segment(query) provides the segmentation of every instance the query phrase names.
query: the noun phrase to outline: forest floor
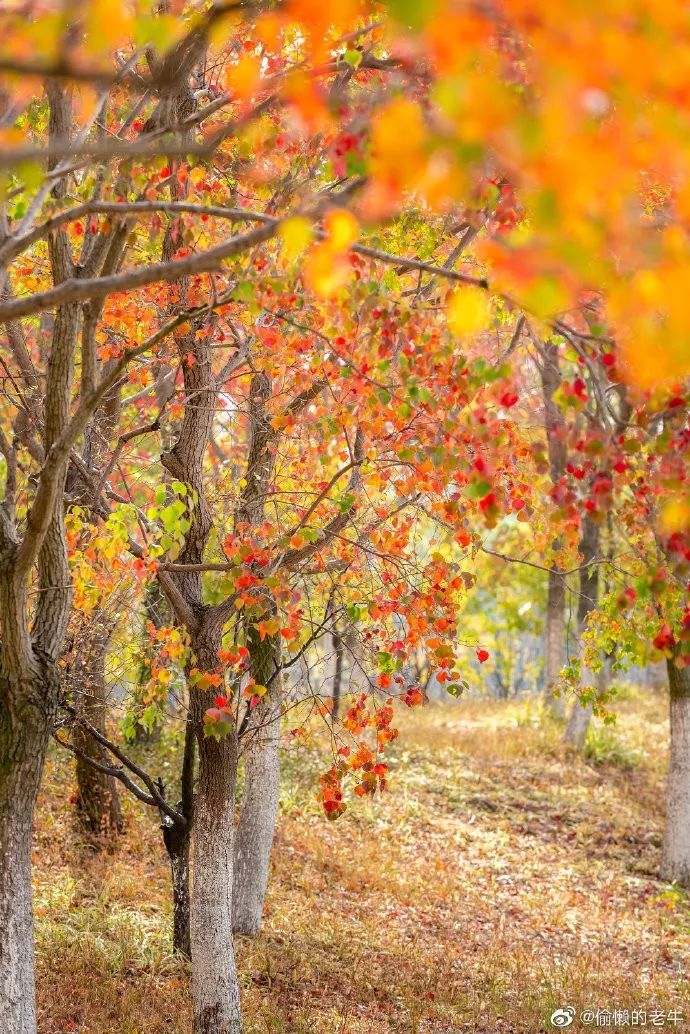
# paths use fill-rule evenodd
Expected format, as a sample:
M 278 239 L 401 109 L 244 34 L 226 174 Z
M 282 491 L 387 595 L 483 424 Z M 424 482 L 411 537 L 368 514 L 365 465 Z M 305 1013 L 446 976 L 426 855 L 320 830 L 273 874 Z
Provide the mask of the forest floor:
M 464 702 L 418 709 L 406 716 L 393 752 L 390 792 L 380 799 L 353 802 L 341 820 L 327 823 L 315 798 L 317 775 L 326 765 L 317 737 L 286 750 L 282 804 L 263 933 L 255 940 L 236 938 L 247 1034 L 394 1034 L 442 1034 L 467 1031 L 490 1034 L 549 1031 L 552 1010 L 572 1006 L 578 1015 L 570 1030 L 596 1029 L 596 1009 L 627 1010 L 606 1025 L 662 1028 L 690 1031 L 690 904 L 684 894 L 658 881 L 667 736 L 665 696 L 651 692 L 626 694 L 615 728 L 596 727 L 585 759 L 574 759 L 561 749 L 557 728 L 541 723 L 536 704 Z M 38 811 L 34 842 L 40 1034 L 189 1034 L 188 969 L 170 948 L 171 907 L 166 859 L 154 815 L 133 800 L 126 804 L 127 830 L 116 846 L 100 853 L 77 836 L 71 816 L 72 773 L 69 758 L 52 755 Z M 158 747 L 159 765 L 165 765 L 165 745 Z M 674 1023 L 674 1008 L 686 1016 Z

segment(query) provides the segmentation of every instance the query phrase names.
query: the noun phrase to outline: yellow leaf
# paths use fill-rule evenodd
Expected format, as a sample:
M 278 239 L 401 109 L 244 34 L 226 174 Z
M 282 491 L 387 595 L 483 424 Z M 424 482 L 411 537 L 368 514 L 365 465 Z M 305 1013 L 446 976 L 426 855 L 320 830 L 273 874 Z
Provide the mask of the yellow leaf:
M 86 48 L 94 55 L 114 49 L 130 36 L 133 26 L 133 21 L 132 17 L 120 0 L 98 0 L 98 3 L 93 2 L 89 5 L 86 21 Z
M 286 255 L 291 260 L 296 259 L 309 245 L 313 238 L 313 231 L 311 225 L 307 219 L 298 215 L 283 222 L 279 229 L 279 235 L 282 241 Z
M 268 687 L 264 685 L 258 684 L 254 684 L 251 688 L 253 695 L 261 697 L 265 695 L 268 691 Z
M 229 68 L 226 78 L 226 85 L 229 92 L 243 100 L 248 100 L 255 92 L 261 77 L 260 58 L 250 54 L 243 54 L 237 63 Z
M 687 498 L 683 499 L 677 498 L 668 502 L 664 507 L 662 512 L 660 521 L 662 529 L 665 534 L 670 535 L 683 531 L 690 527 L 690 499 Z
M 325 218 L 324 223 L 328 238 L 328 242 L 336 251 L 345 251 L 355 242 L 359 234 L 358 220 L 349 212 L 342 209 L 337 209 L 329 212 Z
M 333 251 L 327 242 L 313 249 L 304 261 L 304 276 L 306 284 L 320 297 L 326 299 L 334 297 L 349 281 L 352 271 L 347 261 Z
M 486 328 L 489 324 L 491 313 L 488 298 L 480 288 L 470 287 L 458 289 L 452 296 L 447 306 L 447 322 L 452 333 L 458 337 L 475 334 Z
M 376 162 L 399 175 L 404 175 L 409 169 L 410 164 L 416 165 L 421 157 L 423 146 L 428 136 L 420 106 L 416 102 L 401 97 L 394 100 L 381 110 L 374 122 L 372 133 L 372 149 Z

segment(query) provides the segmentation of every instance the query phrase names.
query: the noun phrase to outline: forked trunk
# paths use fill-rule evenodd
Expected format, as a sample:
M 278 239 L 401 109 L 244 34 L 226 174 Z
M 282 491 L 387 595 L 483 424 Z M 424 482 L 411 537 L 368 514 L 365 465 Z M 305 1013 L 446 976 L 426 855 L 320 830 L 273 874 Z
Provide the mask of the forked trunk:
M 545 668 L 544 702 L 550 712 L 560 719 L 565 717 L 565 703 L 562 696 L 556 696 L 555 691 L 560 673 L 566 662 L 565 639 L 565 582 L 561 572 L 550 571 L 548 577 L 548 591 L 544 638 Z
M 279 644 L 269 636 L 261 643 L 252 629 L 248 637 L 252 659 L 252 672 L 257 682 L 270 683 L 269 691 L 253 712 L 243 740 L 244 790 L 241 812 L 235 836 L 233 891 L 233 930 L 253 937 L 261 928 L 279 800 L 280 760 L 279 748 L 280 732 L 281 679 L 274 673 L 280 662 Z
M 670 755 L 667 792 L 666 825 L 662 852 L 661 877 L 666 880 L 677 883 L 686 888 L 690 888 L 690 667 L 679 668 L 673 658 L 667 661 L 670 696 Z
M 10 703 L 10 694 L 0 685 L 0 826 L 0 1030 L 9 1034 L 36 1034 L 34 953 L 31 893 L 31 854 L 33 813 L 45 759 L 49 734 L 49 719 L 24 699 L 16 710 Z M 17 695 L 13 702 L 18 704 L 21 698 Z

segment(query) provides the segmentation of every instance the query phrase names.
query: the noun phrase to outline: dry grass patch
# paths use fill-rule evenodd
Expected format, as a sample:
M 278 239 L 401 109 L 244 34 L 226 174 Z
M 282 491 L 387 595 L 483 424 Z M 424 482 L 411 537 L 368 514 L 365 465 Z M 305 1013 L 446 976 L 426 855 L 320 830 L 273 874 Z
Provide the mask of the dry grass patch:
M 683 1008 L 689 1020 L 690 911 L 685 897 L 656 880 L 661 835 L 666 733 L 664 697 L 647 694 L 624 701 L 618 727 L 595 734 L 589 760 L 574 758 L 561 749 L 557 728 L 542 724 L 534 706 L 472 702 L 429 708 L 406 715 L 393 757 L 391 791 L 381 802 L 357 801 L 337 823 L 326 823 L 314 798 L 315 775 L 325 765 L 318 740 L 286 751 L 282 812 L 263 932 L 255 941 L 237 940 L 247 1031 L 251 1033 L 363 1034 L 540 1031 L 556 1005 Z M 40 1027 L 42 1034 L 187 1034 L 191 1026 L 187 968 L 169 952 L 170 905 L 166 861 L 152 815 L 129 803 L 127 835 L 110 853 L 99 855 L 76 841 L 69 821 L 70 769 L 64 759 L 51 761 L 37 820 L 36 855 Z

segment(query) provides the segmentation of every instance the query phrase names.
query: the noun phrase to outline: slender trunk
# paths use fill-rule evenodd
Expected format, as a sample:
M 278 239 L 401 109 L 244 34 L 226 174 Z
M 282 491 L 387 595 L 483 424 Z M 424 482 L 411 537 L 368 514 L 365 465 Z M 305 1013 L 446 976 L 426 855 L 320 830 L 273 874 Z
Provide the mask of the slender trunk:
M 36 705 L 6 690 L 0 681 L 0 828 L 0 1030 L 13 1034 L 36 1034 L 33 926 L 31 896 L 31 854 L 33 813 L 47 749 L 50 720 Z
M 565 633 L 565 583 L 562 573 L 550 570 L 548 577 L 548 588 L 544 640 L 545 668 L 544 702 L 549 711 L 559 719 L 565 718 L 565 703 L 562 696 L 556 696 L 554 691 L 558 683 L 559 675 L 566 662 Z
M 104 735 L 106 730 L 107 690 L 105 675 L 105 657 L 111 629 L 103 626 L 103 622 L 94 619 L 90 636 L 82 646 L 74 668 L 73 678 L 75 703 L 79 714 Z M 76 764 L 77 790 L 77 813 L 81 826 L 86 832 L 97 836 L 103 834 L 113 836 L 122 831 L 123 823 L 119 797 L 114 778 L 96 769 L 83 757 L 77 755 Z M 99 745 L 83 726 L 77 722 L 74 727 L 73 736 L 75 744 L 83 753 L 97 761 L 101 760 L 101 750 Z
M 545 706 L 551 714 L 560 719 L 564 719 L 566 713 L 563 698 L 554 696 L 554 689 L 566 660 L 565 637 L 565 597 L 566 587 L 563 575 L 556 568 L 549 571 L 545 635 L 545 677 L 544 698 Z M 558 348 L 554 343 L 544 344 L 542 352 L 541 374 L 544 408 L 544 423 L 552 486 L 556 489 L 565 473 L 567 454 L 565 439 L 565 424 L 563 416 L 554 397 L 561 383 Z M 560 549 L 560 543 L 557 539 L 553 545 L 556 552 Z
M 344 654 L 344 646 L 343 639 L 338 629 L 334 628 L 332 635 L 332 641 L 335 658 L 334 670 L 332 688 L 332 715 L 334 720 L 338 719 L 342 686 Z
M 677 883 L 686 888 L 690 888 L 690 667 L 679 668 L 673 658 L 667 661 L 670 696 L 670 757 L 668 777 L 666 823 L 660 874 L 663 879 Z
M 268 690 L 240 728 L 244 766 L 244 793 L 235 842 L 233 901 L 233 928 L 238 932 L 255 936 L 261 926 L 278 807 L 280 767 L 279 746 L 282 684 L 280 676 L 280 637 L 275 635 L 262 638 L 253 621 L 245 625 L 251 675 L 257 684 L 267 686 Z M 271 382 L 267 374 L 261 373 L 252 377 L 249 402 L 249 443 L 244 489 L 236 515 L 236 526 L 247 526 L 253 530 L 263 522 L 274 470 L 276 434 L 266 408 L 271 396 Z M 266 616 L 276 615 L 276 603 L 268 591 L 265 596 Z
M 188 717 L 186 724 L 181 780 L 181 798 L 176 809 L 184 819 L 183 823 L 175 823 L 165 814 L 161 814 L 161 828 L 170 863 L 173 895 L 173 944 L 174 950 L 191 959 L 190 904 L 190 848 L 195 799 L 194 792 L 194 775 L 196 734 L 192 720 Z
M 563 740 L 578 751 L 583 751 L 587 734 L 593 713 L 593 707 L 592 703 L 583 705 L 580 701 L 576 700 L 564 735 Z M 610 680 L 611 657 L 607 656 L 602 667 L 596 674 L 590 673 L 588 669 L 583 670 L 582 681 L 589 680 L 596 688 L 597 699 L 601 697 L 608 691 Z
M 242 805 L 235 836 L 233 899 L 233 930 L 253 937 L 261 927 L 279 801 L 281 678 L 276 673 L 280 663 L 280 645 L 276 637 L 267 637 L 262 642 L 253 627 L 248 633 L 252 674 L 258 684 L 269 684 L 269 691 L 253 711 L 243 739 L 244 789 Z
M 188 958 L 191 958 L 189 867 L 190 857 L 190 826 L 177 824 L 169 816 L 163 815 L 161 825 L 164 842 L 170 862 L 173 897 L 173 949 Z
M 583 704 L 580 700 L 576 698 L 563 737 L 563 742 L 568 744 L 579 752 L 583 750 L 593 711 L 592 703 Z M 584 669 L 584 677 L 587 678 L 588 669 Z
M 145 626 L 142 632 L 142 652 L 137 682 L 133 690 L 133 710 L 138 719 L 148 706 L 145 696 L 145 688 L 151 676 L 151 651 L 149 641 L 148 626 L 149 622 L 157 629 L 163 628 L 169 618 L 167 601 L 157 580 L 152 580 L 146 590 L 144 600 Z M 135 725 L 135 738 L 137 742 L 151 742 L 157 740 L 160 736 L 161 728 L 159 722 L 150 731 L 138 720 Z
M 190 692 L 191 715 L 197 737 L 199 768 L 193 830 L 193 872 L 190 917 L 191 921 L 192 979 L 194 1034 L 240 1034 L 242 1027 L 239 991 L 232 938 L 233 830 L 237 758 L 237 737 L 233 733 L 218 739 L 204 735 L 203 715 L 213 704 L 212 692 L 192 688 Z M 212 670 L 219 643 L 210 648 L 194 649 L 201 670 Z
M 580 551 L 582 558 L 582 569 L 580 575 L 580 592 L 578 608 L 578 621 L 580 637 L 586 629 L 589 615 L 598 606 L 599 592 L 599 569 L 595 562 L 598 556 L 601 537 L 600 528 L 591 515 L 586 514 L 583 519 Z M 574 702 L 570 717 L 562 740 L 578 751 L 582 751 L 593 712 L 593 702 L 582 703 L 578 697 Z M 582 686 L 595 685 L 598 695 L 604 690 L 607 679 L 606 664 L 597 675 L 587 668 L 582 666 L 580 680 Z

